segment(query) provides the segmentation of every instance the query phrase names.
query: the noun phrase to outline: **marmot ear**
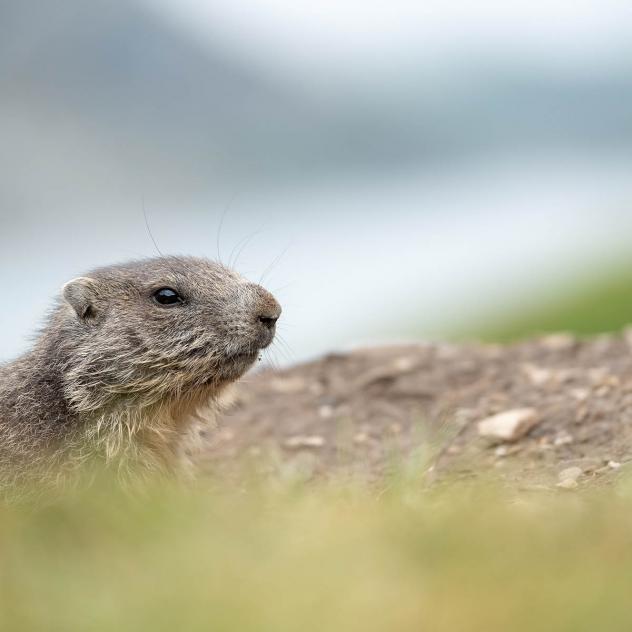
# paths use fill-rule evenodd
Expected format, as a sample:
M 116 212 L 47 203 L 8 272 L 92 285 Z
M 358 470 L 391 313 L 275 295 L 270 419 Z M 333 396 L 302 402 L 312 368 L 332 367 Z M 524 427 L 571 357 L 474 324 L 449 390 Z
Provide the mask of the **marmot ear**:
M 62 289 L 62 295 L 65 300 L 74 310 L 79 318 L 83 320 L 89 319 L 95 316 L 97 292 L 97 284 L 95 280 L 87 277 L 80 277 L 67 282 Z

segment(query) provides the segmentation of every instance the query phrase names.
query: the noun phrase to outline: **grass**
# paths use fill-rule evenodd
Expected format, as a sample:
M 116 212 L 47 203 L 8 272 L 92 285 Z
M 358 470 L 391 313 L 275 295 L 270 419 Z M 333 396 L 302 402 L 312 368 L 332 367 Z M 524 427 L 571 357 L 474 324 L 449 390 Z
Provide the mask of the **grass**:
M 7 507 L 0 509 L 0 627 L 4 630 L 109 630 L 283 632 L 338 631 L 441 631 L 629 630 L 632 577 L 632 486 L 623 483 L 613 490 L 515 498 L 486 484 L 427 492 L 411 481 L 402 481 L 382 490 L 345 483 L 313 485 L 258 485 L 246 491 L 219 487 L 188 492 L 166 488 L 135 501 L 106 487 L 62 499 L 42 509 Z
M 532 306 L 530 301 L 519 313 L 508 314 L 503 312 L 500 320 L 490 317 L 473 329 L 457 332 L 459 338 L 467 338 L 474 337 L 489 341 L 505 342 L 528 337 L 535 334 L 562 331 L 569 331 L 581 336 L 620 330 L 632 322 L 632 266 L 619 263 L 596 272 L 589 278 L 583 279 L 576 284 L 561 288 L 559 294 L 551 297 L 543 304 Z

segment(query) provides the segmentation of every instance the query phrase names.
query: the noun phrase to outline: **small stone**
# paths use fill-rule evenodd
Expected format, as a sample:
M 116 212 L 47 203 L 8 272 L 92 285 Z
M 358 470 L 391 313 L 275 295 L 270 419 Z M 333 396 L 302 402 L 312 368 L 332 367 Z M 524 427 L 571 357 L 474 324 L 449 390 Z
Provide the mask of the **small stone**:
M 496 447 L 494 451 L 495 456 L 500 459 L 514 455 L 518 453 L 522 450 L 522 446 L 514 444 L 514 445 L 503 444 Z
M 288 438 L 284 443 L 284 446 L 291 449 L 306 448 L 317 448 L 321 447 L 325 444 L 325 440 L 322 436 L 316 435 L 306 436 L 299 435 Z
M 394 369 L 399 372 L 407 372 L 414 368 L 416 364 L 415 358 L 404 356 L 396 359 L 393 364 Z
M 557 447 L 573 443 L 573 438 L 569 433 L 563 432 L 556 436 L 553 443 Z
M 324 419 L 328 419 L 332 417 L 334 414 L 334 409 L 332 406 L 328 405 L 324 405 L 319 407 L 318 412 L 320 417 Z
M 571 396 L 578 401 L 583 402 L 587 400 L 590 394 L 590 390 L 583 388 L 575 388 L 570 390 Z
M 363 444 L 367 442 L 369 438 L 368 434 L 364 432 L 359 432 L 355 434 L 354 438 L 354 442 L 359 444 Z
M 558 484 L 557 482 L 557 487 L 560 488 L 568 490 L 576 489 L 578 486 L 578 484 L 576 480 L 570 478 L 562 480 Z
M 613 469 L 619 469 L 621 466 L 621 464 L 622 463 L 611 460 L 609 460 L 607 466 Z
M 478 432 L 480 436 L 494 440 L 509 442 L 517 441 L 528 433 L 539 422 L 535 409 L 529 408 L 522 409 L 513 409 L 494 415 L 483 420 L 478 423 Z
M 583 474 L 583 470 L 580 467 L 574 466 L 562 470 L 559 474 L 559 479 L 561 483 L 567 480 L 571 480 L 576 481 Z
M 524 364 L 522 368 L 525 374 L 531 383 L 536 386 L 541 386 L 552 381 L 553 373 L 548 369 L 539 367 L 532 364 Z

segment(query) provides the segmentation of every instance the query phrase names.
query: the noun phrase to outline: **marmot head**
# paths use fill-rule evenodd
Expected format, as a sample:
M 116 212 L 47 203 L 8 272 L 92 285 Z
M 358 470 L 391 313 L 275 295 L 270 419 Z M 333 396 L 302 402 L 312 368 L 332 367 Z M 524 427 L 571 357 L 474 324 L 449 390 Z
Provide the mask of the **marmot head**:
M 113 399 L 123 403 L 154 403 L 166 398 L 183 397 L 192 391 L 217 389 L 241 376 L 257 358 L 260 351 L 272 342 L 281 308 L 272 295 L 260 286 L 249 282 L 230 269 L 208 260 L 190 257 L 161 257 L 97 269 L 66 284 L 62 291 L 63 300 L 53 316 L 53 326 L 60 334 L 56 343 L 64 348 L 58 354 L 63 366 L 66 395 L 77 412 L 93 411 L 112 404 Z

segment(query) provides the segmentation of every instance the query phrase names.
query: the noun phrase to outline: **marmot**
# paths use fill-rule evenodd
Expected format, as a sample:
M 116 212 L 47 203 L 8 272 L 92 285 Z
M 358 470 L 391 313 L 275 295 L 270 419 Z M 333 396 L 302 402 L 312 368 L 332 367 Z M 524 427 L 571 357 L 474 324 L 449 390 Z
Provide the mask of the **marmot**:
M 272 294 L 220 264 L 201 258 L 168 256 L 99 268 L 66 284 L 31 351 L 0 368 L 0 484 L 4 486 L 65 481 L 88 459 L 95 459 L 122 472 L 169 472 L 175 470 L 185 438 L 203 408 L 216 400 L 223 388 L 241 376 L 257 359 L 261 350 L 272 342 L 281 309 Z

